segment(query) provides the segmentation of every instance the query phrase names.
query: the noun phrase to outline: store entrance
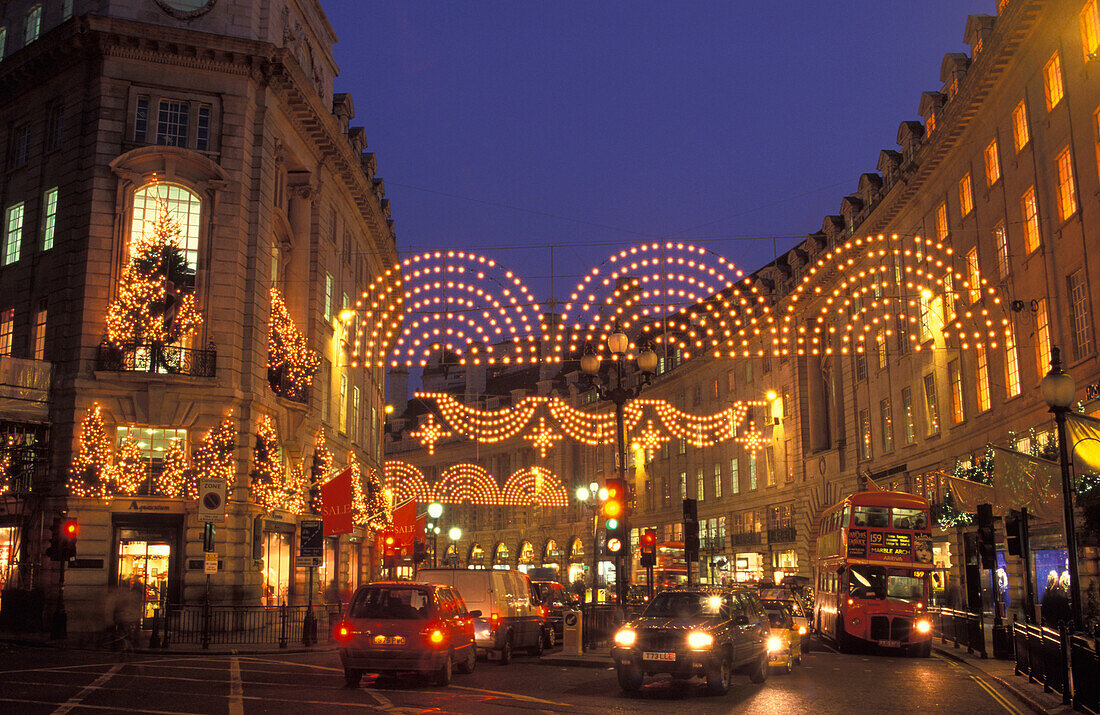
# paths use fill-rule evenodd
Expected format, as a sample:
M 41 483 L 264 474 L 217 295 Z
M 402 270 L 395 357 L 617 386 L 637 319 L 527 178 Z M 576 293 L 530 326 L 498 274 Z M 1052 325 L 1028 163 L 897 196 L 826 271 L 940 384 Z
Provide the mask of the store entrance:
M 112 561 L 114 584 L 118 593 L 124 593 L 140 606 L 140 616 L 143 622 L 155 615 L 156 610 L 165 603 L 179 603 L 179 526 L 174 524 L 158 524 L 154 526 L 145 524 L 128 524 L 115 522 L 115 548 Z

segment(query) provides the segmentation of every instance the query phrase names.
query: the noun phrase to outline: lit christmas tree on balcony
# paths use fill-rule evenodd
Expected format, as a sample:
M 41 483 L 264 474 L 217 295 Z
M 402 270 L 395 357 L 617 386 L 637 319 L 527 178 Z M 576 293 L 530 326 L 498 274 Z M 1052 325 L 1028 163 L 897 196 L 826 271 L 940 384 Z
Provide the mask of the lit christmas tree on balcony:
M 70 495 L 78 497 L 97 497 L 107 500 L 113 493 L 111 476 L 113 453 L 113 445 L 105 430 L 100 406 L 96 403 L 89 410 L 81 424 L 78 452 L 74 458 L 67 484 Z
M 193 493 L 197 499 L 197 479 L 220 479 L 225 481 L 228 500 L 235 477 L 235 459 L 234 452 L 236 448 L 237 430 L 231 413 L 229 411 L 218 426 L 209 431 L 194 455 L 194 481 L 187 486 L 189 496 Z
M 181 226 L 173 216 L 166 199 L 157 197 L 156 202 L 156 215 L 151 232 L 133 236 L 130 257 L 119 282 L 117 298 L 108 306 L 107 323 L 107 338 L 115 347 L 124 348 L 136 345 L 165 345 L 176 344 L 191 336 L 202 323 L 202 317 L 196 307 L 192 289 L 194 274 L 180 245 Z
M 271 311 L 269 323 L 269 346 L 268 377 L 272 388 L 276 393 L 295 400 L 304 400 L 320 365 L 321 359 L 317 352 L 309 349 L 307 339 L 296 327 L 279 291 L 273 288 L 270 293 L 271 297 Z

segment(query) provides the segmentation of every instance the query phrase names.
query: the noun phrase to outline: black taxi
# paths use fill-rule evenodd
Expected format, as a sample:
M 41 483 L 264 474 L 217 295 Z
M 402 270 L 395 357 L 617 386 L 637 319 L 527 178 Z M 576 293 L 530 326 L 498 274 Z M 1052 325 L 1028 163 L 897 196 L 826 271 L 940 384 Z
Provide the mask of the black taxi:
M 666 590 L 656 595 L 647 605 L 641 616 L 627 623 L 615 633 L 611 651 L 621 688 L 628 692 L 639 690 L 646 675 L 666 673 L 679 677 L 703 676 L 711 694 L 727 693 L 734 672 L 746 672 L 753 683 L 762 683 L 768 675 L 767 646 L 770 634 L 769 621 L 754 591 L 738 588 L 695 587 Z

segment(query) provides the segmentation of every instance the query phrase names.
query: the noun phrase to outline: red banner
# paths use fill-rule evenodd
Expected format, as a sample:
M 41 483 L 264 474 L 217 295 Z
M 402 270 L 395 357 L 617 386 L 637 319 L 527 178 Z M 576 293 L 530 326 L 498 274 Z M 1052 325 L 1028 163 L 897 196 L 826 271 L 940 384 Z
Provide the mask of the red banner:
M 354 491 L 352 481 L 352 469 L 349 467 L 321 486 L 322 504 L 322 512 L 324 523 L 324 537 L 351 533 L 353 527 L 354 505 Z
M 411 554 L 414 541 L 418 534 L 417 527 L 416 502 L 410 500 L 393 510 L 393 532 L 396 537 L 399 550 Z M 419 534 L 423 534 L 423 525 L 421 525 Z

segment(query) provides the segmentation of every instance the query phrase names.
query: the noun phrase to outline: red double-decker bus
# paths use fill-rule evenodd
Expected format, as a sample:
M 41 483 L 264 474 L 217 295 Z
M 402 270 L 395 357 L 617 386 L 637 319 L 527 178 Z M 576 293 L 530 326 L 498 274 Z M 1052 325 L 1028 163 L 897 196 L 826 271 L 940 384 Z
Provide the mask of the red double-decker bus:
M 669 587 L 683 585 L 687 579 L 687 567 L 683 542 L 664 542 L 656 545 L 656 563 L 653 570 L 655 591 Z M 636 562 L 634 567 L 635 583 L 642 585 L 647 585 L 647 569 L 640 567 L 640 562 Z
M 931 652 L 931 623 L 926 614 L 930 585 L 930 569 L 934 569 L 928 501 L 919 496 L 897 492 L 876 491 L 856 493 L 824 512 L 816 544 L 814 626 L 819 633 L 833 640 L 841 651 L 848 651 L 861 642 L 889 648 L 904 648 L 909 655 L 928 657 Z

